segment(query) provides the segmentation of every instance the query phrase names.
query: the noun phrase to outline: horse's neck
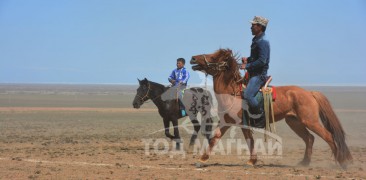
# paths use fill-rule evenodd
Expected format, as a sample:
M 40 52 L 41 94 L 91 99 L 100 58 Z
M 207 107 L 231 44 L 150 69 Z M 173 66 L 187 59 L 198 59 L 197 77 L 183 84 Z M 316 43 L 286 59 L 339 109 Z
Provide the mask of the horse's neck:
M 213 80 L 214 88 L 214 92 L 217 94 L 228 94 L 233 95 L 237 94 L 240 90 L 240 83 L 237 83 L 239 80 L 240 76 L 236 77 L 234 76 L 236 75 L 225 76 L 225 74 L 222 74 L 222 75 L 214 77 Z
M 156 83 L 152 83 L 152 92 L 150 94 L 151 97 L 150 97 L 154 104 L 158 107 L 159 107 L 159 105 L 163 102 L 161 98 L 161 96 L 166 90 L 163 85 Z
M 162 97 L 155 97 L 153 98 L 152 99 L 153 103 L 158 107 L 158 110 L 160 108 L 163 102 L 161 98 Z

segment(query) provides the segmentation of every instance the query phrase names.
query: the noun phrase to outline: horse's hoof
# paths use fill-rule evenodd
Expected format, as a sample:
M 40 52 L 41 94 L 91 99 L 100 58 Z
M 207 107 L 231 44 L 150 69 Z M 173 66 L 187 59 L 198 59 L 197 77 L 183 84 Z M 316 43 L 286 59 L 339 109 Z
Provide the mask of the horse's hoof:
M 302 166 L 306 167 L 309 166 L 310 162 L 311 161 L 305 160 L 303 160 L 299 162 L 298 165 L 298 166 Z
M 181 149 L 180 144 L 177 144 L 175 148 L 176 151 L 180 151 Z
M 193 145 L 191 145 L 188 147 L 187 154 L 193 154 Z
M 202 163 L 200 162 L 196 162 L 198 163 L 195 163 L 195 167 L 198 168 L 202 168 L 206 166 Z
M 343 170 L 347 170 L 348 164 L 346 163 L 340 163 L 340 165 Z
M 205 154 L 204 154 L 200 157 L 199 161 L 202 163 L 208 162 L 206 161 L 209 159 L 209 155 Z
M 247 161 L 246 164 L 247 165 L 251 166 L 255 166 L 255 165 L 257 161 L 257 159 L 251 159 Z

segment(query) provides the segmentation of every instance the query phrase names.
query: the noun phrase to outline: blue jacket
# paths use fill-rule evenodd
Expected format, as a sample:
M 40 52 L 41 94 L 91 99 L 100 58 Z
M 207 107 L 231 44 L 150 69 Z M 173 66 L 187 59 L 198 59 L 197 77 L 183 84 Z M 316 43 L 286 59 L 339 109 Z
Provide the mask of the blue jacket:
M 188 80 L 190 76 L 188 71 L 187 71 L 185 67 L 184 67 L 180 69 L 174 69 L 168 79 L 169 81 L 171 80 L 175 80 L 174 86 L 178 85 L 181 81 L 183 83 L 181 84 L 187 85 Z
M 266 76 L 267 76 L 267 72 L 269 68 L 270 56 L 270 46 L 269 42 L 266 38 L 265 33 L 262 33 L 261 35 L 252 39 L 251 50 L 251 54 L 249 58 L 248 57 L 248 62 L 245 68 L 246 68 L 249 73 L 250 77 L 259 75 Z

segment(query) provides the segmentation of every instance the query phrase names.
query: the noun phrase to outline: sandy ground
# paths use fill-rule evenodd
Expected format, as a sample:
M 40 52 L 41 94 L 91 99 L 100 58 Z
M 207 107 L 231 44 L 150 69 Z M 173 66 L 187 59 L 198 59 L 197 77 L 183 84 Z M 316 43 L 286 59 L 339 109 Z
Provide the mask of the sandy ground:
M 347 134 L 347 143 L 355 160 L 345 171 L 335 163 L 329 147 L 322 139 L 315 135 L 315 140 L 311 165 L 306 167 L 296 165 L 303 159 L 305 146 L 302 140 L 282 121 L 276 123 L 277 133 L 282 142 L 281 147 L 282 152 L 278 156 L 279 148 L 274 152 L 277 156 L 260 156 L 258 163 L 253 167 L 245 165 L 248 158 L 244 150 L 237 152 L 238 147 L 245 148 L 245 141 L 238 128 L 231 128 L 220 141 L 221 145 L 207 163 L 197 166 L 198 154 L 183 153 L 173 150 L 174 143 L 165 137 L 162 120 L 155 107 L 152 103 L 144 104 L 142 108 L 137 110 L 130 107 L 135 93 L 136 86 L 68 85 L 6 85 L 0 85 L 0 179 L 134 179 L 276 179 L 366 179 L 366 120 L 366 87 L 309 87 L 310 89 L 323 91 L 330 100 Z M 192 128 L 188 119 L 182 118 L 179 122 L 179 127 L 183 142 L 183 152 L 188 152 L 188 144 Z M 263 141 L 263 134 L 255 132 L 256 143 Z M 196 147 L 205 140 L 200 133 Z M 236 144 L 232 143 L 229 150 L 228 141 L 237 140 Z M 168 143 L 168 150 L 163 147 L 164 143 Z M 264 148 L 268 155 L 270 148 Z
M 255 167 L 244 165 L 248 158 L 244 155 L 215 153 L 207 163 L 200 167 L 196 167 L 198 155 L 174 153 L 173 148 L 169 149 L 169 153 L 161 154 L 161 149 L 155 150 L 153 146 L 145 149 L 144 139 L 164 137 L 164 133 L 158 131 L 163 127 L 162 122 L 155 109 L 151 108 L 137 110 L 133 109 L 97 108 L 71 108 L 63 107 L 59 108 L 23 107 L 1 107 L 0 112 L 1 121 L 0 152 L 0 179 L 139 179 L 275 179 L 366 179 L 366 146 L 363 140 L 366 136 L 362 131 L 365 123 L 354 123 L 345 125 L 346 131 L 350 132 L 348 138 L 354 161 L 347 170 L 342 170 L 333 160 L 329 147 L 317 136 L 314 147 L 312 163 L 309 167 L 296 166 L 298 162 L 303 158 L 304 144 L 283 122 L 277 123 L 278 134 L 283 138 L 283 155 L 278 158 L 261 158 Z M 343 109 L 339 111 L 340 116 L 365 117 L 365 111 L 358 111 L 354 112 Z M 190 135 L 181 128 L 181 132 L 184 141 L 188 142 Z M 232 137 L 230 132 L 222 140 Z M 234 133 L 236 137 L 241 138 L 241 134 Z M 184 143 L 184 151 L 188 148 Z M 170 140 L 164 139 L 171 144 Z
M 0 107 L 0 112 L 13 112 L 17 113 L 22 112 L 49 112 L 66 111 L 83 112 L 118 112 L 131 113 L 136 112 L 134 113 L 141 112 L 157 112 L 157 108 L 145 108 L 141 109 L 127 108 L 100 108 L 80 107 Z

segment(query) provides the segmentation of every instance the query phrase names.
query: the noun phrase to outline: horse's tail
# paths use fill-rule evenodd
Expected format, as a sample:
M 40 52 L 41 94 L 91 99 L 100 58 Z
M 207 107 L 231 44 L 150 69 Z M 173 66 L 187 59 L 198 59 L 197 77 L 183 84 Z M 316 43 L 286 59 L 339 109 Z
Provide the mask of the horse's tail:
M 322 122 L 325 128 L 331 133 L 336 147 L 336 151 L 334 155 L 336 159 L 341 166 L 346 165 L 347 161 L 352 161 L 352 157 L 350 153 L 349 149 L 345 141 L 345 133 L 339 120 L 332 108 L 330 103 L 328 100 L 322 93 L 318 92 L 312 92 L 313 97 L 314 97 L 319 105 L 319 114 Z

